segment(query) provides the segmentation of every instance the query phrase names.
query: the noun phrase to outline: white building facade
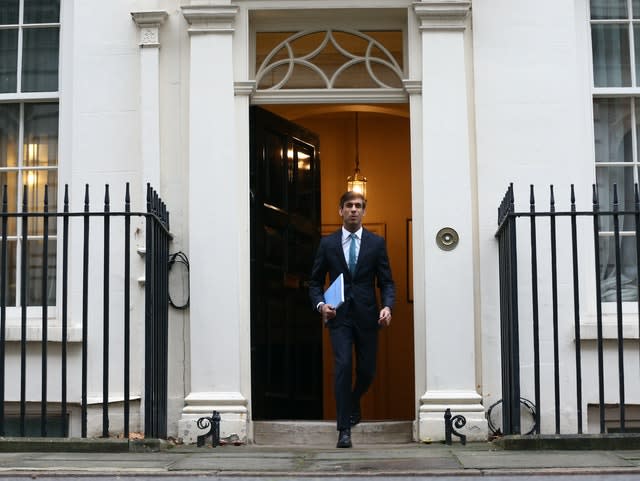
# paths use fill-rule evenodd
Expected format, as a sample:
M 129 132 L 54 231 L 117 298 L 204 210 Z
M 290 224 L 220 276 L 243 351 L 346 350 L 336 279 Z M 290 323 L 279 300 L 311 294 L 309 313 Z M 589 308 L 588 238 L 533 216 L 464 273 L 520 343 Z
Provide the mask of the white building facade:
M 501 398 L 500 325 L 496 210 L 508 185 L 515 183 L 517 210 L 527 211 L 529 183 L 538 186 L 540 202 L 547 202 L 547 185 L 554 184 L 559 199 L 575 183 L 579 207 L 591 209 L 591 185 L 597 182 L 601 188 L 637 181 L 639 160 L 636 56 L 633 35 L 639 35 L 640 4 L 636 1 L 408 0 L 215 0 L 60 0 L 59 18 L 27 19 L 23 0 L 16 0 L 18 19 L 4 18 L 4 31 L 16 30 L 16 81 L 1 83 L 0 106 L 4 111 L 3 136 L 14 126 L 18 159 L 26 159 L 29 127 L 30 109 L 49 108 L 57 115 L 56 151 L 40 169 L 72 189 L 71 205 L 80 211 L 84 184 L 111 184 L 117 198 L 127 181 L 133 186 L 132 210 L 144 210 L 144 184 L 151 182 L 171 210 L 172 252 L 185 251 L 190 263 L 190 304 L 187 310 L 170 310 L 168 434 L 193 443 L 200 432 L 194 422 L 216 410 L 222 414 L 222 436 L 235 432 L 244 443 L 253 441 L 251 266 L 251 108 L 277 106 L 293 121 L 304 117 L 290 112 L 361 106 L 402 111 L 408 130 L 406 165 L 409 173 L 411 242 L 406 242 L 408 307 L 412 336 L 412 370 L 405 373 L 413 391 L 413 440 L 420 441 L 444 439 L 443 416 L 446 409 L 466 417 L 465 433 L 475 441 L 488 438 L 487 409 Z M 376 84 L 374 67 L 337 84 L 307 84 L 304 75 L 293 69 L 291 84 L 262 84 L 261 63 L 274 50 L 262 34 L 279 34 L 283 40 L 299 33 L 332 31 L 358 39 L 374 37 L 380 42 L 377 59 L 389 53 L 394 58 L 382 66 L 392 72 Z M 59 31 L 58 83 L 30 88 L 20 77 L 28 61 L 28 30 L 38 27 Z M 571 298 L 560 298 L 560 363 L 572 363 L 575 347 Z M 585 266 L 582 302 L 584 332 L 593 328 L 596 309 L 593 267 Z M 636 300 L 631 294 L 625 301 L 625 338 L 638 339 Z M 31 166 L 5 160 L 6 182 L 21 185 Z M 132 388 L 136 400 L 143 396 L 143 364 L 141 354 L 134 354 Z M 586 380 L 582 416 L 589 427 L 588 407 L 598 403 L 597 382 Z M 638 379 L 637 341 L 626 350 L 626 377 Z M 562 428 L 576 422 L 575 395 L 566 393 Z M 453 249 L 440 248 L 438 232 L 449 227 L 458 237 Z M 530 366 L 522 366 L 522 396 L 531 398 Z M 625 403 L 631 407 L 640 403 L 639 386 L 629 384 Z M 607 347 L 606 372 L 616 372 L 615 344 Z M 132 296 L 132 312 L 142 319 L 143 290 Z M 523 358 L 529 353 L 530 327 L 520 329 Z M 371 32 L 395 32 L 400 41 L 391 45 Z M 608 403 L 616 404 L 617 383 L 608 377 Z M 605 301 L 605 323 L 615 324 L 615 306 Z M 585 364 L 595 356 L 592 337 L 585 342 Z M 340 187 L 325 187 L 321 193 L 332 201 Z M 133 285 L 145 271 L 141 261 L 130 279 Z M 531 307 L 524 296 L 520 303 L 525 323 Z M 390 203 L 404 192 L 389 190 L 383 200 Z M 544 311 L 548 284 L 540 288 Z M 327 74 L 311 55 L 306 61 Z M 552 379 L 547 362 L 542 382 Z M 553 423 L 545 406 L 545 429 Z M 552 393 L 543 398 L 546 406 L 552 405 Z M 133 340 L 143 342 L 139 326 Z M 75 386 L 68 397 L 78 400 Z M 56 42 L 55 34 L 42 42 Z

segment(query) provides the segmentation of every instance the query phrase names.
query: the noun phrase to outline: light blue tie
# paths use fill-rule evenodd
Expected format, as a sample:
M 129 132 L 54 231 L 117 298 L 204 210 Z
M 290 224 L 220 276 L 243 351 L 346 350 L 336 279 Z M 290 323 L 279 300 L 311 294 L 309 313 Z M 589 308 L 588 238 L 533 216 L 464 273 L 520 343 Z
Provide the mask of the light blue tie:
M 351 234 L 350 235 L 351 241 L 349 249 L 349 257 L 348 266 L 351 273 L 352 274 L 354 273 L 356 265 L 356 242 L 357 236 L 353 233 Z

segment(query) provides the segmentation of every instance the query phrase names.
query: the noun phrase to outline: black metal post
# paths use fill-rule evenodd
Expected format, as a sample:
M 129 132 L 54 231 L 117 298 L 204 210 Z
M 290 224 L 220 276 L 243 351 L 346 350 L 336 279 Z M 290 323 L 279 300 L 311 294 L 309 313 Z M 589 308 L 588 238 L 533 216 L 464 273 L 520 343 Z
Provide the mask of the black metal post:
M 69 223 L 69 219 L 68 215 L 63 215 L 62 264 L 62 333 L 61 356 L 61 408 L 62 430 L 62 436 L 68 437 L 67 412 L 67 365 L 68 331 L 68 271 Z M 63 210 L 64 214 L 69 214 L 69 200 L 68 185 L 65 185 Z
M 126 214 L 124 218 L 124 283 L 124 380 L 124 437 L 129 438 L 130 397 L 130 248 L 130 227 L 131 221 L 130 214 L 130 195 L 129 182 L 126 183 L 125 204 L 125 210 Z
M 154 378 L 155 374 L 153 361 L 154 357 L 153 352 L 154 331 L 153 318 L 153 280 L 152 253 L 149 251 L 152 247 L 153 233 L 153 220 L 150 215 L 146 216 L 145 279 L 145 436 L 152 437 L 154 432 L 153 407 L 155 405 Z M 152 196 L 150 184 L 147 184 L 147 214 L 152 213 Z
M 109 261 L 110 257 L 109 253 L 110 245 L 110 218 L 109 214 L 110 210 L 109 190 L 109 186 L 105 184 L 104 212 L 103 251 L 103 356 L 103 390 L 102 413 L 102 437 L 109 437 L 109 431 L 108 402 L 109 386 L 109 307 Z
M 602 312 L 600 258 L 599 223 L 600 212 L 598 193 L 595 183 L 592 187 L 593 195 L 593 227 L 594 245 L 595 267 L 596 291 L 596 311 L 597 333 L 598 371 L 599 409 L 600 433 L 605 433 L 604 390 L 604 373 L 603 348 Z
M 613 184 L 613 215 L 615 264 L 616 300 L 617 324 L 618 357 L 619 377 L 619 391 L 620 429 L 623 434 L 625 431 L 625 396 L 624 373 L 624 357 L 623 346 L 624 342 L 623 329 L 622 297 L 621 288 L 621 263 L 620 240 L 619 211 L 619 205 L 617 188 L 617 184 Z
M 2 271 L 0 274 L 0 436 L 5 436 L 5 414 L 4 410 L 5 396 L 5 359 L 6 327 L 6 307 L 7 301 L 6 297 L 7 289 L 7 230 L 8 218 L 6 214 L 8 209 L 7 196 L 7 187 L 5 183 L 2 190 L 2 220 L 1 261 Z
M 577 425 L 578 433 L 582 435 L 582 386 L 581 363 L 581 342 L 580 319 L 579 290 L 578 256 L 577 239 L 577 223 L 574 185 L 572 183 L 571 188 L 571 229 L 573 280 L 574 308 L 575 355 L 576 373 L 576 401 Z
M 499 239 L 500 283 L 501 309 L 500 307 L 502 364 L 503 428 L 505 434 L 520 434 L 520 427 L 519 400 L 520 394 L 519 351 L 518 316 L 517 260 L 516 237 L 516 220 L 513 215 L 514 206 L 513 183 L 508 189 L 499 209 L 499 230 L 497 235 Z
M 637 279 L 640 279 L 640 195 L 638 183 L 635 183 L 634 188 L 634 206 L 635 234 L 636 256 L 636 275 Z M 638 320 L 639 344 L 640 342 L 640 282 L 637 282 L 637 300 Z M 638 347 L 639 359 L 640 361 L 640 343 Z
M 26 183 L 23 188 L 22 211 L 22 221 L 21 225 L 22 229 L 21 236 L 22 243 L 21 254 L 20 302 L 21 308 L 21 378 L 20 411 L 20 430 L 21 436 L 25 436 L 26 428 L 26 371 L 27 315 L 27 278 L 26 274 L 27 270 L 28 236 L 28 216 L 26 215 L 28 211 L 28 189 Z
M 557 261 L 556 228 L 555 203 L 553 185 L 550 185 L 550 235 L 551 257 L 552 295 L 552 307 L 554 370 L 554 392 L 555 424 L 556 435 L 560 433 L 560 392 L 559 369 L 558 318 L 558 296 L 557 273 Z
M 87 369 L 88 349 L 88 304 L 89 248 L 89 232 L 90 228 L 89 205 L 89 187 L 87 183 L 85 187 L 84 210 L 85 214 L 84 219 L 83 268 L 83 286 L 82 309 L 82 371 L 81 416 L 81 437 L 87 438 L 87 379 L 88 373 Z
M 48 251 L 49 219 L 47 215 L 48 211 L 48 185 L 44 185 L 44 205 L 43 210 L 45 214 L 43 217 L 43 233 L 41 283 L 41 298 L 42 320 L 41 357 L 42 357 L 41 370 L 41 436 L 46 438 L 47 434 L 47 360 L 48 328 L 47 317 L 48 313 L 47 308 L 47 299 Z
M 535 411 L 535 429 L 537 434 L 540 434 L 540 410 L 539 408 L 541 400 L 540 391 L 540 353 L 539 330 L 539 310 L 537 260 L 537 240 L 536 217 L 531 215 L 530 220 L 531 242 L 532 297 L 533 333 L 534 363 L 534 388 L 535 402 L 538 407 Z M 530 185 L 530 213 L 535 214 L 536 209 L 535 206 L 534 185 Z

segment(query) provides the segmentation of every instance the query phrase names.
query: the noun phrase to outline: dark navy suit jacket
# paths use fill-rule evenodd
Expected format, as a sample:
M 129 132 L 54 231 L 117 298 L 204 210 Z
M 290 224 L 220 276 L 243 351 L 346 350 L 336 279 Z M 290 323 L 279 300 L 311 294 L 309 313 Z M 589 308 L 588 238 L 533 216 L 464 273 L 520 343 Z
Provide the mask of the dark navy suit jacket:
M 384 239 L 377 235 L 363 228 L 356 268 L 353 275 L 349 272 L 342 245 L 342 229 L 322 238 L 319 245 L 312 269 L 309 290 L 312 306 L 315 311 L 319 302 L 324 302 L 324 288 L 327 272 L 332 283 L 341 273 L 344 274 L 345 302 L 337 311 L 335 318 L 329 321 L 329 327 L 347 322 L 355 323 L 362 328 L 378 328 L 379 310 L 385 306 L 393 308 L 395 297 L 395 289 Z M 376 281 L 380 292 L 381 307 L 376 300 Z

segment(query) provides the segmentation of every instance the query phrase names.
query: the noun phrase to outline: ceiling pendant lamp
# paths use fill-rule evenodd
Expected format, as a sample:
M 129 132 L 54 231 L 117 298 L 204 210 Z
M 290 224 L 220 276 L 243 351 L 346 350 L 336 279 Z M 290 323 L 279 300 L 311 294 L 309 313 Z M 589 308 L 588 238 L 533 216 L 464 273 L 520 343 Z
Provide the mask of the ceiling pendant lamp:
M 359 167 L 359 139 L 358 116 L 358 112 L 355 112 L 355 167 L 353 175 L 348 176 L 347 181 L 347 191 L 359 192 L 366 200 L 367 196 L 367 178 L 361 175 Z

